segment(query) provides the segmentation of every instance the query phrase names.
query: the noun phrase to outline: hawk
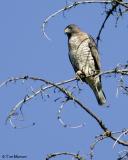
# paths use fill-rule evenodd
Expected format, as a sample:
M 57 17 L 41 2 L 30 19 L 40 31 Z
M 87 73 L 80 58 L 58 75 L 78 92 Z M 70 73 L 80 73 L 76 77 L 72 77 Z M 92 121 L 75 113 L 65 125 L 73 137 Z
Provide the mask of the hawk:
M 64 31 L 67 34 L 68 38 L 69 57 L 69 58 L 72 65 L 74 69 L 76 74 L 82 81 L 87 83 L 93 91 L 95 95 L 99 105 L 102 105 L 106 103 L 106 98 L 104 93 L 102 89 L 101 78 L 101 76 L 97 74 L 101 73 L 100 72 L 100 63 L 98 50 L 96 46 L 95 40 L 89 35 L 86 33 L 81 31 L 79 27 L 73 24 L 71 24 L 67 26 Z

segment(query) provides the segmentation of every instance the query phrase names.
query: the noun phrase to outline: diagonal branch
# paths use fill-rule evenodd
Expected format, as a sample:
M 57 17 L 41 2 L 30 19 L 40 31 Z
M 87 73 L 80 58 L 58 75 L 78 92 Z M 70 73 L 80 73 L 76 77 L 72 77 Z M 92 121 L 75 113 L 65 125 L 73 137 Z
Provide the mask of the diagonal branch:
M 101 119 L 92 111 L 85 105 L 81 102 L 69 91 L 63 87 L 59 86 L 59 85 L 49 81 L 42 79 L 40 80 L 44 82 L 47 84 L 49 84 L 47 85 L 51 87 L 49 88 L 54 87 L 60 90 L 68 99 L 73 101 L 85 111 L 97 122 L 100 127 L 104 132 L 104 134 L 102 135 L 109 137 L 113 140 L 119 142 L 117 143 L 121 144 L 125 146 L 128 146 L 128 142 L 126 141 L 127 142 L 120 140 L 119 140 L 111 134 L 111 132 L 105 125 Z M 11 118 L 17 109 L 18 109 L 19 103 L 11 110 L 7 119 L 7 120 L 11 119 Z M 27 98 L 23 100 L 25 101 L 21 103 L 25 103 L 27 99 Z
M 8 120 L 13 116 L 15 112 L 18 108 L 22 107 L 22 105 L 31 99 L 36 96 L 40 93 L 47 89 L 54 87 L 58 89 L 64 94 L 66 95 L 69 100 L 73 100 L 77 104 L 82 108 L 92 117 L 97 121 L 101 128 L 105 131 L 107 131 L 107 128 L 105 126 L 95 113 L 94 113 L 88 108 L 84 105 L 74 96 L 73 95 L 73 94 L 66 89 L 62 87 L 59 86 L 57 82 L 55 85 L 55 83 L 48 81 L 44 79 L 42 79 L 40 80 L 47 84 L 49 85 L 43 88 L 41 88 L 35 92 L 33 92 L 35 93 L 29 96 L 28 94 L 23 100 L 22 100 L 18 103 L 13 108 L 10 112 L 8 118 L 7 116 L 7 120 Z
M 110 16 L 119 4 L 118 3 L 114 3 L 116 4 L 113 4 L 112 8 L 108 11 L 106 16 L 101 26 L 96 39 L 97 43 L 96 41 L 97 44 L 97 48 L 98 47 L 98 43 L 100 39 L 101 33 L 102 32 L 107 21 Z
M 9 83 L 10 82 L 14 82 L 20 80 L 29 80 L 40 81 L 44 84 L 36 91 L 35 92 L 34 90 L 32 95 L 28 95 L 14 106 L 10 112 L 7 118 L 7 121 L 12 119 L 15 115 L 17 110 L 19 109 L 21 110 L 23 105 L 27 102 L 32 99 L 36 96 L 44 92 L 45 90 L 53 88 L 56 88 L 64 94 L 66 99 L 74 102 L 86 112 L 97 122 L 100 127 L 104 132 L 103 136 L 104 136 L 108 137 L 117 142 L 120 144 L 125 145 L 123 146 L 128 146 L 128 142 L 126 141 L 120 140 L 120 139 L 113 136 L 113 132 L 110 131 L 99 117 L 92 111 L 91 111 L 89 107 L 88 107 L 84 104 L 68 90 L 62 86 L 61 85 L 72 82 L 78 79 L 74 78 L 60 82 L 56 83 L 50 82 L 52 81 L 44 80 L 46 79 L 30 76 L 25 76 L 17 78 L 19 77 L 8 79 L 8 80 L 3 82 L 0 86 L 3 86 Z M 109 74 L 115 74 L 128 75 L 128 65 L 126 64 L 127 65 L 122 65 L 118 66 L 115 68 L 111 70 L 105 71 L 100 73 L 100 75 Z M 43 85 L 45 84 L 46 86 Z
M 14 115 L 15 115 L 16 110 L 21 109 L 23 105 L 24 104 L 29 101 L 31 100 L 38 95 L 44 93 L 44 91 L 54 87 L 59 89 L 62 92 L 66 94 L 66 93 L 70 93 L 68 92 L 63 92 L 65 91 L 61 88 L 59 88 L 59 86 L 64 84 L 72 82 L 76 80 L 76 78 L 74 78 L 60 82 L 56 83 L 53 83 L 42 78 L 41 78 L 30 76 L 26 75 L 28 76 L 18 77 L 13 77 L 7 80 L 2 83 L 1 83 L 0 87 L 1 87 L 11 82 L 14 82 L 20 80 L 31 80 L 44 82 L 44 83 L 48 85 L 44 87 L 42 87 L 42 86 L 38 89 L 35 91 L 33 91 L 33 94 L 29 95 L 27 95 L 19 102 L 14 106 L 10 112 L 8 118 L 7 116 L 7 121 Z M 118 69 L 118 67 L 115 68 L 111 70 L 101 72 L 98 76 L 100 75 L 109 74 L 115 74 L 128 75 L 128 70 L 126 67 L 125 69 L 126 65 L 124 65 L 124 68 L 120 69 Z M 97 116 L 93 115 L 87 108 L 85 109 L 82 104 L 81 105 L 79 101 L 75 102 L 77 103 L 89 113 L 92 117 L 96 119 L 99 124 L 102 122 L 98 119 L 97 120 Z M 106 128 L 103 127 L 105 132 Z M 71 96 L 66 95 L 69 97 Z M 74 98 L 71 99 L 74 100 Z

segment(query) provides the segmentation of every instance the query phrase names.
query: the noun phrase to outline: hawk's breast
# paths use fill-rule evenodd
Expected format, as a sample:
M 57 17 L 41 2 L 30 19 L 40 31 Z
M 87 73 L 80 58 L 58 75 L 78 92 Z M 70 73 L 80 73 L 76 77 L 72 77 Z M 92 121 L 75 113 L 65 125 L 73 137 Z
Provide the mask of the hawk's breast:
M 92 74 L 94 74 L 95 69 L 95 65 L 94 60 L 92 56 L 91 51 L 89 45 L 90 40 L 89 37 L 85 36 L 82 37 L 75 35 L 76 36 L 72 36 L 69 41 L 69 57 L 75 71 L 77 72 L 79 70 L 83 72 L 86 76 Z

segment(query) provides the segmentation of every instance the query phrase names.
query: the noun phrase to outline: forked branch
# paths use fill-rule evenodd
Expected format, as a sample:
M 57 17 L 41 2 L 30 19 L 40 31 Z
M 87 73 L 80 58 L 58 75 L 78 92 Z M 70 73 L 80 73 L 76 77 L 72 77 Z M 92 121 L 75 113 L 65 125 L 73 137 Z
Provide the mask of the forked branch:
M 15 105 L 10 112 L 7 118 L 7 120 L 11 120 L 14 116 L 15 115 L 17 110 L 19 109 L 21 110 L 23 105 L 27 102 L 32 99 L 36 96 L 42 93 L 44 93 L 45 90 L 52 88 L 56 88 L 65 95 L 65 99 L 68 101 L 71 101 L 77 104 L 77 106 L 81 107 L 84 111 L 90 115 L 98 124 L 103 131 L 103 136 L 110 138 L 118 143 L 123 145 L 128 146 L 128 142 L 127 141 L 123 141 L 118 138 L 116 138 L 103 122 L 99 117 L 99 116 L 95 114 L 91 109 L 84 104 L 78 99 L 73 94 L 73 93 L 63 86 L 64 84 L 72 82 L 76 80 L 76 78 L 73 78 L 69 80 L 61 81 L 63 82 L 54 83 L 50 81 L 48 81 L 42 78 L 31 77 L 27 76 L 22 76 L 24 77 L 14 78 L 8 79 L 7 81 L 3 82 L 0 86 L 2 86 L 9 83 L 10 82 L 14 82 L 18 80 L 29 80 L 40 81 L 46 85 L 44 86 L 43 84 L 37 91 L 33 91 L 33 93 L 34 94 L 25 96 L 25 98 Z M 114 69 L 107 71 L 99 73 L 102 75 L 105 74 L 115 74 L 128 75 L 128 68 L 127 70 L 128 65 L 127 64 L 125 65 L 121 65 L 119 68 L 119 66 Z

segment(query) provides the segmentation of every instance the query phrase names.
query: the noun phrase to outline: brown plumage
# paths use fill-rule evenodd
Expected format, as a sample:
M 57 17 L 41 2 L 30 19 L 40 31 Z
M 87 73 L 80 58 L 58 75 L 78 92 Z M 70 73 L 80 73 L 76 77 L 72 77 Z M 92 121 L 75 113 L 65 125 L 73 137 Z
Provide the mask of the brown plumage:
M 91 87 L 94 93 L 99 104 L 100 105 L 102 105 L 106 103 L 106 100 L 105 95 L 102 89 L 101 78 L 101 76 L 97 76 L 97 75 L 100 71 L 100 65 L 99 54 L 94 40 L 91 36 L 86 33 L 81 31 L 80 28 L 73 24 L 71 24 L 65 28 L 65 33 L 67 34 L 68 38 L 69 56 L 69 58 L 73 67 L 75 71 L 77 76 L 78 76 Z

